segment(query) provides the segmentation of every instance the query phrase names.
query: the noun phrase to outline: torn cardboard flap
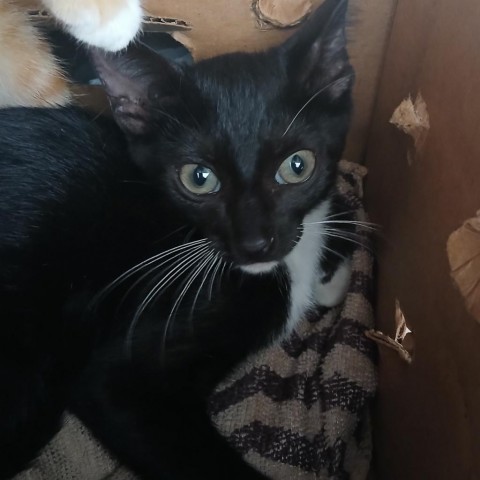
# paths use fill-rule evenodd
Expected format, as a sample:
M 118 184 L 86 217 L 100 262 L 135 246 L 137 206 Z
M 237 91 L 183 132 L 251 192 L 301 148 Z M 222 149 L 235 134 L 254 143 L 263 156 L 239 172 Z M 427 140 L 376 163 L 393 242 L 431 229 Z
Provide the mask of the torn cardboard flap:
M 161 17 L 151 16 L 144 16 L 142 29 L 146 32 L 156 32 L 156 31 L 169 33 L 171 29 L 173 31 L 182 30 L 188 30 L 192 27 L 189 23 L 183 20 L 179 19 Z
M 173 0 L 144 0 L 143 7 L 146 15 L 153 18 L 157 17 L 177 19 L 185 23 L 187 28 L 172 30 L 172 36 L 178 41 L 188 48 L 194 59 L 198 60 L 233 51 L 253 51 L 262 50 L 280 43 L 293 33 L 293 29 L 286 28 L 301 22 L 309 12 L 321 4 L 322 0 L 233 0 L 227 3 L 210 0 L 199 2 L 190 1 L 180 2 Z
M 390 120 L 390 122 L 402 131 L 413 138 L 416 148 L 420 148 L 423 144 L 430 127 L 430 121 L 427 106 L 420 92 L 418 94 L 414 102 L 413 103 L 411 96 L 402 101 L 398 107 L 395 110 Z
M 475 217 L 469 219 L 457 230 L 451 234 L 447 242 L 447 252 L 451 269 L 451 275 L 465 300 L 466 308 L 474 317 L 480 323 L 480 210 Z
M 411 365 L 413 358 L 413 353 L 414 345 L 412 331 L 408 328 L 405 317 L 400 307 L 400 303 L 397 298 L 395 308 L 395 337 L 393 338 L 380 331 L 372 329 L 365 332 L 365 335 L 379 345 L 387 348 L 396 352 L 402 360 Z
M 168 33 L 179 30 L 188 30 L 192 27 L 189 23 L 181 19 L 160 17 L 159 16 L 145 15 L 143 17 L 142 30 L 146 32 L 163 32 Z M 29 17 L 33 22 L 43 24 L 50 24 L 55 21 L 49 12 L 45 9 L 36 8 L 35 6 L 30 6 L 27 10 Z
M 312 9 L 312 4 L 310 0 L 254 0 L 252 4 L 252 8 L 258 18 L 263 24 L 270 25 L 279 28 L 292 27 L 302 22 Z

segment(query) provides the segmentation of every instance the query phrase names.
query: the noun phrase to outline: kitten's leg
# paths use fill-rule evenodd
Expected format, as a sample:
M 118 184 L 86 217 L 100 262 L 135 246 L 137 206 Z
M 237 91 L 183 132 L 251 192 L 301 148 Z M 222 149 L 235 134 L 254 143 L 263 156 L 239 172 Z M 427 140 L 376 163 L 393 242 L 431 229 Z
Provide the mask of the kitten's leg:
M 162 382 L 160 370 L 150 368 L 150 372 L 129 366 L 111 367 L 108 372 L 104 367 L 109 360 L 105 359 L 99 364 L 95 365 L 86 374 L 75 395 L 72 411 L 84 422 L 108 449 L 143 479 L 194 480 L 200 479 L 219 480 L 265 480 L 266 478 L 244 462 L 238 453 L 234 451 L 214 428 L 206 412 L 205 402 L 192 385 L 197 381 L 187 369 L 176 372 L 174 377 Z
M 42 300 L 29 293 L 27 288 L 21 289 L 18 285 L 27 283 L 18 281 L 15 275 L 8 273 L 17 271 L 18 265 L 14 261 L 9 265 L 6 255 L 0 255 L 4 269 L 2 273 L 8 278 L 0 288 L 0 303 L 2 310 L 0 319 L 0 479 L 5 479 L 25 468 L 60 428 L 62 414 L 65 408 L 67 362 L 61 363 L 61 370 L 57 369 L 54 351 L 66 339 L 61 329 L 50 327 L 59 324 L 58 313 L 42 304 Z M 24 274 L 28 276 L 26 268 L 18 268 Z M 4 291 L 4 284 L 8 286 Z
M 331 210 L 325 219 L 324 248 L 319 266 L 320 274 L 314 292 L 316 303 L 326 307 L 332 307 L 341 303 L 344 299 L 350 285 L 352 266 L 352 255 L 356 247 L 362 244 L 355 230 L 355 221 L 352 212 L 341 197 L 335 196 L 331 201 L 330 206 Z
M 348 290 L 350 283 L 352 269 L 350 260 L 346 259 L 341 262 L 333 273 L 325 277 L 318 282 L 315 289 L 315 299 L 317 303 L 323 306 L 330 307 L 336 306 L 342 302 Z
M 117 51 L 126 47 L 139 31 L 141 25 L 142 15 L 140 0 L 43 0 L 44 4 L 57 19 L 64 23 L 65 28 L 77 39 L 87 44 L 111 51 Z
M 27 467 L 29 462 L 33 460 L 42 448 L 54 435 L 60 428 L 63 404 L 51 395 L 52 389 L 45 378 L 41 371 L 41 364 L 25 365 L 23 358 L 13 358 L 5 359 L 3 354 L 0 358 L 0 383 L 2 391 L 0 399 L 0 479 L 7 479 Z

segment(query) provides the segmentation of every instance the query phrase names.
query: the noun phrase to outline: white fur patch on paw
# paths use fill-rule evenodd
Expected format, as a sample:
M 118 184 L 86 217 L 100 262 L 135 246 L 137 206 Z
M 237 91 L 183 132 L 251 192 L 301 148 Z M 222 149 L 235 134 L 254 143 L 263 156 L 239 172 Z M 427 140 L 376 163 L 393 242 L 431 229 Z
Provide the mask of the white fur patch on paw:
M 83 5 L 81 0 L 42 0 L 53 16 L 64 24 L 66 30 L 81 42 L 113 52 L 123 49 L 134 39 L 141 27 L 142 15 L 140 0 L 125 0 L 118 2 L 118 8 L 110 9 L 113 13 L 107 18 L 102 18 L 100 7 L 93 2 L 87 2 Z
M 350 284 L 351 274 L 351 261 L 346 259 L 343 263 L 342 262 L 329 282 L 323 284 L 319 282 L 316 288 L 315 297 L 317 303 L 327 307 L 332 307 L 341 303 L 345 297 Z

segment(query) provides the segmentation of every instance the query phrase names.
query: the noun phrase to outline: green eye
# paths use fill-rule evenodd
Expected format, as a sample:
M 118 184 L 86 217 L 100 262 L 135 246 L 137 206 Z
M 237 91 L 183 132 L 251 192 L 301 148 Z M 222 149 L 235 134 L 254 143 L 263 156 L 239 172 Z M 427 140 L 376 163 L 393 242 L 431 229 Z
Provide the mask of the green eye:
M 315 166 L 315 157 L 314 153 L 308 150 L 301 150 L 291 155 L 286 159 L 282 163 L 276 174 L 275 179 L 279 184 L 287 184 L 300 183 L 306 181 L 311 175 Z
M 195 194 L 202 195 L 219 192 L 220 187 L 220 183 L 217 177 L 211 169 L 200 164 L 186 164 L 181 168 L 179 176 L 182 183 L 186 189 Z

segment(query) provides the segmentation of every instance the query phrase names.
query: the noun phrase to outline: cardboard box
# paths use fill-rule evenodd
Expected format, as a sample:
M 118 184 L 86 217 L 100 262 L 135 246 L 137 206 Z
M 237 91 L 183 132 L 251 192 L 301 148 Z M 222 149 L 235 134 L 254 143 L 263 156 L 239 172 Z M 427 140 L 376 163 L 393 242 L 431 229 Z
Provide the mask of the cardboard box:
M 403 319 L 412 331 L 404 345 L 413 358 L 410 364 L 394 350 L 380 345 L 379 374 L 380 387 L 374 418 L 375 453 L 374 470 L 376 480 L 480 479 L 480 329 L 478 318 L 480 236 L 477 220 L 470 221 L 462 230 L 462 224 L 480 209 L 480 197 L 477 184 L 480 174 L 480 55 L 480 3 L 475 0 L 351 0 L 352 19 L 350 52 L 357 74 L 355 97 L 356 112 L 345 158 L 365 163 L 369 169 L 366 190 L 367 209 L 383 229 L 378 241 L 378 290 L 377 315 L 378 329 L 393 338 L 397 319 Z M 207 0 L 201 1 L 145 0 L 146 30 L 167 31 L 189 48 L 196 59 L 234 50 L 255 50 L 276 44 L 292 33 L 295 27 L 321 0 Z M 35 17 L 42 17 L 35 2 L 26 1 Z
M 408 366 L 395 352 L 380 348 L 379 377 L 380 387 L 375 417 L 376 447 L 376 463 L 379 479 L 397 480 L 436 479 L 480 479 L 480 327 L 477 320 L 467 311 L 466 301 L 452 278 L 447 245 L 450 235 L 480 209 L 480 194 L 476 184 L 480 176 L 480 151 L 479 132 L 480 96 L 478 85 L 480 74 L 480 3 L 474 0 L 399 0 L 387 48 L 365 160 L 369 170 L 366 188 L 368 209 L 373 219 L 383 226 L 383 239 L 379 240 L 377 324 L 379 329 L 392 335 L 394 328 L 395 304 L 398 300 L 415 342 L 413 362 Z M 450 254 L 456 274 L 466 272 L 477 279 L 465 291 L 471 296 L 468 302 L 478 302 L 478 284 L 480 270 L 475 260 L 480 244 L 478 229 L 467 227 L 450 240 Z M 400 102 L 410 96 L 415 100 L 420 93 L 429 119 L 428 124 L 408 135 L 388 122 Z

